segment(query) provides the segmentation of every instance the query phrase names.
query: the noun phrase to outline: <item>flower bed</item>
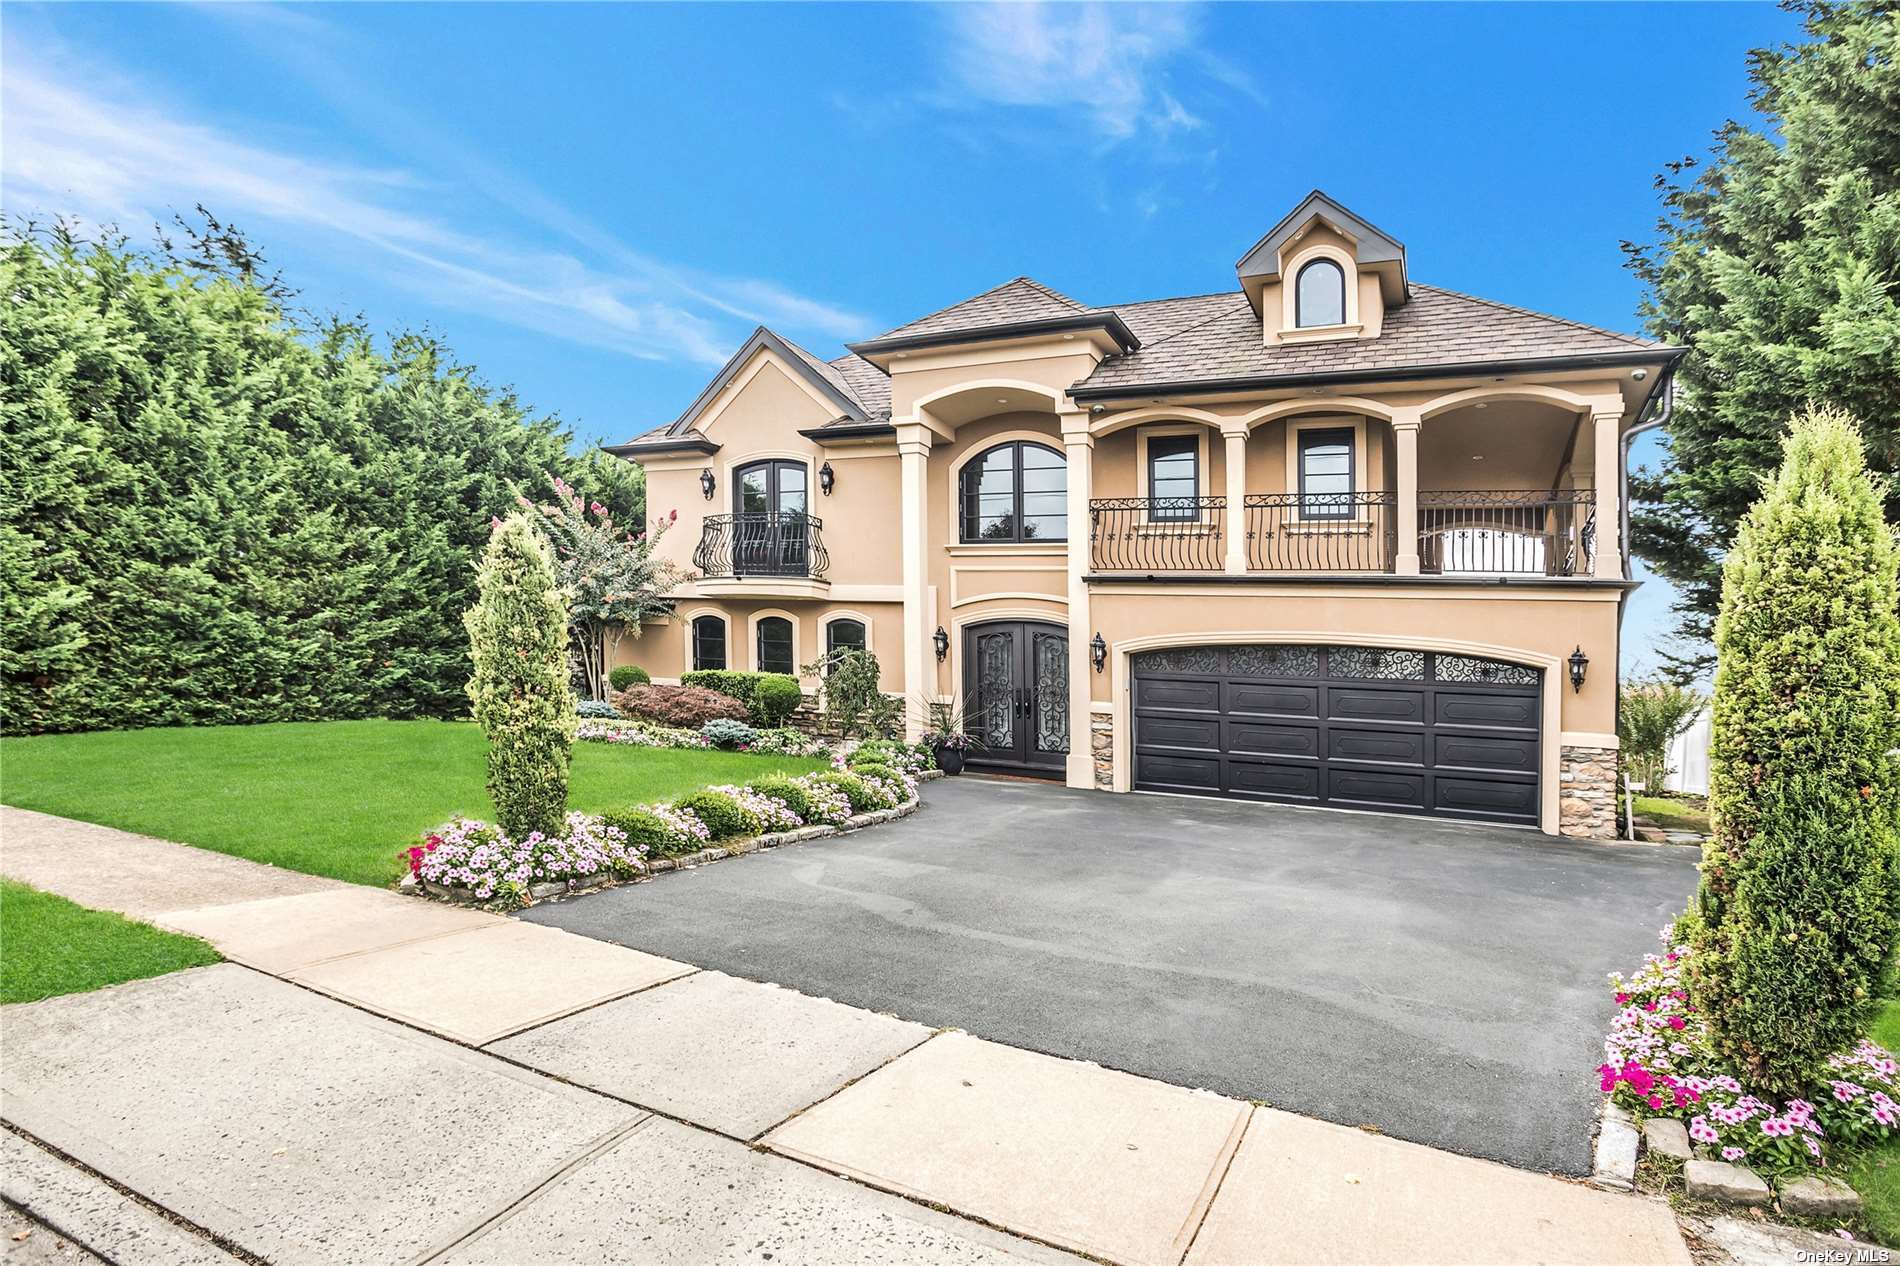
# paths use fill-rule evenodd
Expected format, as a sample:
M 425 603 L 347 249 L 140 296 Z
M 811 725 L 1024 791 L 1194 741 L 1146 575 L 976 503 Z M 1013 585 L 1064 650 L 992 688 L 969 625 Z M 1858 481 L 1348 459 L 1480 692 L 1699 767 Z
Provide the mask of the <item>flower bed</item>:
M 1682 978 L 1692 949 L 1679 944 L 1645 957 L 1644 965 L 1626 981 L 1620 974 L 1611 976 L 1619 1009 L 1605 1040 L 1605 1063 L 1599 1067 L 1600 1089 L 1638 1118 L 1668 1117 L 1683 1121 L 1693 1145 L 1707 1154 L 1780 1179 L 1819 1169 L 1838 1170 L 1847 1153 L 1892 1137 L 1900 1119 L 1900 1107 L 1891 1096 L 1900 1084 L 1900 1061 L 1868 1039 L 1828 1060 L 1825 1071 L 1805 1095 L 1776 1101 L 1752 1093 L 1713 1050 L 1705 1017 L 1691 1003 Z
M 650 747 L 706 750 L 719 745 L 699 731 L 638 721 L 588 719 L 578 722 L 575 740 Z M 820 738 L 794 728 L 757 730 L 751 740 L 732 749 L 756 754 L 806 757 L 831 755 L 833 746 Z
M 477 901 L 514 905 L 526 904 L 534 887 L 547 884 L 632 877 L 645 872 L 645 848 L 629 842 L 627 834 L 596 815 L 573 812 L 566 815 L 564 835 L 550 837 L 536 831 L 520 842 L 510 839 L 497 825 L 458 817 L 426 834 L 421 842 L 405 851 L 411 873 L 418 882 L 434 889 L 457 892 Z

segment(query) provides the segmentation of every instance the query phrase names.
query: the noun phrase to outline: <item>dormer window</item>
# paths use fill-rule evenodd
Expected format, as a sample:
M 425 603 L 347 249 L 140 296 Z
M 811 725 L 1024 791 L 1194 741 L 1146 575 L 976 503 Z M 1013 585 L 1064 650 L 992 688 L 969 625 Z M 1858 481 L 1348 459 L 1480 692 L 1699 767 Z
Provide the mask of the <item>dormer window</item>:
M 1345 274 L 1339 264 L 1330 259 L 1322 258 L 1310 261 L 1301 268 L 1296 279 L 1295 304 L 1295 328 L 1306 328 L 1343 325 L 1346 321 Z

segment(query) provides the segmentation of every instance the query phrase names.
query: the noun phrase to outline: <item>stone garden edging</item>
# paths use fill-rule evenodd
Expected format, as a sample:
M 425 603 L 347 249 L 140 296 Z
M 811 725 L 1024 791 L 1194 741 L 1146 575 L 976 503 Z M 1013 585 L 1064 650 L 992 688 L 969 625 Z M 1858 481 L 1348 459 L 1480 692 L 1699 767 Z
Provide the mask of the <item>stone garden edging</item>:
M 813 825 L 746 838 L 675 857 L 650 859 L 644 863 L 643 873 L 631 879 L 621 879 L 610 872 L 534 885 L 529 890 L 529 901 L 535 903 L 564 896 L 579 895 L 626 883 L 644 882 L 659 874 L 677 871 L 777 847 L 847 834 L 909 816 L 921 807 L 921 795 L 916 795 L 896 807 L 855 814 L 839 825 Z M 460 904 L 481 905 L 482 901 L 471 890 L 420 880 L 413 874 L 404 875 L 400 890 Z M 946 776 L 941 770 L 923 770 L 911 776 L 921 783 Z

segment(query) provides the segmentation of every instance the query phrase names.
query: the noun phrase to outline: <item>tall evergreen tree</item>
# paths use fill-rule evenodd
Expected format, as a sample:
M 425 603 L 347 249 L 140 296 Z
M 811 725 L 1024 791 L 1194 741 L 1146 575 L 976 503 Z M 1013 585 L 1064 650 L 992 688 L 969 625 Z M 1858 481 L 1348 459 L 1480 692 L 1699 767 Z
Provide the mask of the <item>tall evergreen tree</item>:
M 1779 437 L 1786 418 L 1807 401 L 1839 405 L 1862 419 L 1870 466 L 1888 474 L 1900 466 L 1900 7 L 1886 1 L 1846 4 L 1799 0 L 1786 6 L 1805 20 L 1805 42 L 1750 54 L 1754 123 L 1731 121 L 1718 130 L 1710 161 L 1682 160 L 1658 180 L 1664 211 L 1654 244 L 1625 244 L 1632 269 L 1647 284 L 1646 322 L 1653 335 L 1693 349 L 1678 371 L 1679 397 L 1665 438 L 1671 459 L 1660 472 L 1641 472 L 1631 483 L 1639 503 L 1631 520 L 1634 549 L 1679 588 L 1681 629 L 1692 638 L 1708 639 L 1719 598 L 1722 556 L 1762 482 L 1780 461 Z M 1889 488 L 1884 509 L 1889 523 L 1900 519 L 1900 494 Z

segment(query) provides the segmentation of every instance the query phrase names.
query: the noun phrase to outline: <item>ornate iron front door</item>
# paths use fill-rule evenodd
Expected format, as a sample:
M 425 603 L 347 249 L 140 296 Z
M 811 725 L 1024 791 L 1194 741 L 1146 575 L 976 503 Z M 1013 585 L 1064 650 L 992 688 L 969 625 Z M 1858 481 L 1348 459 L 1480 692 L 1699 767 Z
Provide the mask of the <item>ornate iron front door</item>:
M 966 728 L 979 746 L 969 754 L 972 765 L 1010 772 L 1052 774 L 1063 771 L 1070 742 L 1067 633 L 1061 626 L 1020 621 L 979 624 L 966 630 L 963 662 Z

